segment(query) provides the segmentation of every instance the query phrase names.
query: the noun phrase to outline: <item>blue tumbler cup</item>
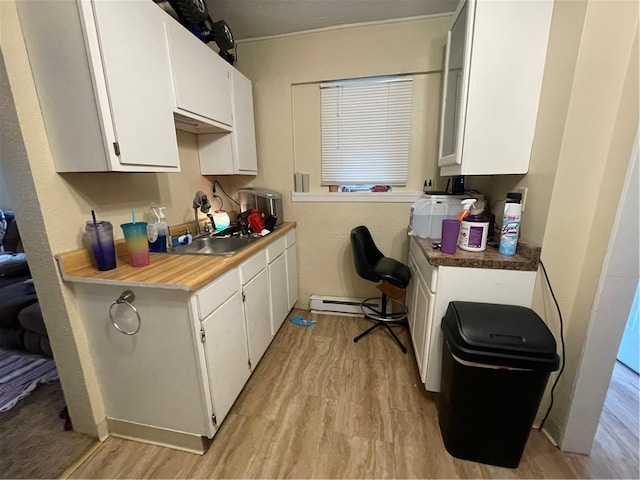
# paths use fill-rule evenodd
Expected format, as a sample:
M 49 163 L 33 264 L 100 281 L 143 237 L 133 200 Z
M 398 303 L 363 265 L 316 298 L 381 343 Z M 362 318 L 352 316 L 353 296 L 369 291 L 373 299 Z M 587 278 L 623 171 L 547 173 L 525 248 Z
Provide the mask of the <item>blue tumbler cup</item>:
M 86 231 L 90 240 L 91 248 L 97 269 L 101 271 L 110 270 L 116 268 L 116 258 L 112 224 L 107 221 L 100 221 L 96 222 L 86 221 Z

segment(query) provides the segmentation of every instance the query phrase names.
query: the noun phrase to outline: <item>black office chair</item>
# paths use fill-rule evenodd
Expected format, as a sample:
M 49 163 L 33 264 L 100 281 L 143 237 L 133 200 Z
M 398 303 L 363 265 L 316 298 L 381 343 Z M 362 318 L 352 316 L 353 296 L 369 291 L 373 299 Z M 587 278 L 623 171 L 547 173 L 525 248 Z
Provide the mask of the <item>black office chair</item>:
M 384 256 L 376 246 L 367 227 L 362 225 L 352 229 L 350 236 L 356 270 L 360 277 L 374 282 L 385 281 L 397 288 L 405 289 L 409 283 L 411 276 L 409 268 L 396 260 Z M 366 318 L 373 320 L 375 324 L 354 338 L 354 343 L 358 341 L 379 327 L 385 327 L 404 354 L 407 350 L 389 325 L 406 324 L 407 312 L 403 303 L 389 298 L 383 293 L 378 307 L 378 298 L 374 297 L 364 300 L 361 305 L 362 310 Z M 401 306 L 401 311 L 395 312 L 387 312 L 388 302 L 394 302 Z

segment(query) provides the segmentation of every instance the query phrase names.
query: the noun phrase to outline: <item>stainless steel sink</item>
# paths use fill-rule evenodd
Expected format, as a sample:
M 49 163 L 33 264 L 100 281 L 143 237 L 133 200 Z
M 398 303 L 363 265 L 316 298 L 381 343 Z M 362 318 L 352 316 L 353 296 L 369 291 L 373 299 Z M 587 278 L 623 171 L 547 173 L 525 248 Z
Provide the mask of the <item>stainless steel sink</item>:
M 213 237 L 207 236 L 193 239 L 192 243 L 188 245 L 180 245 L 169 249 L 169 253 L 182 254 L 196 254 L 207 255 L 230 256 L 240 251 L 259 240 L 262 237 Z

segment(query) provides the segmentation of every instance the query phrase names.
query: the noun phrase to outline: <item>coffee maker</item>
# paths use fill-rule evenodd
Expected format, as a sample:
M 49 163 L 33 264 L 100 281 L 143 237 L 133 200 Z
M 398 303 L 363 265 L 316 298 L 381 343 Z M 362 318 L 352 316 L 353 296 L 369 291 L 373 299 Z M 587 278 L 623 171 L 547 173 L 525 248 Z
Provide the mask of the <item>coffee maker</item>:
M 239 200 L 241 212 L 245 212 L 254 208 L 261 212 L 265 218 L 272 216 L 276 217 L 276 226 L 280 225 L 284 222 L 282 195 L 278 192 L 262 188 L 243 188 L 238 190 Z

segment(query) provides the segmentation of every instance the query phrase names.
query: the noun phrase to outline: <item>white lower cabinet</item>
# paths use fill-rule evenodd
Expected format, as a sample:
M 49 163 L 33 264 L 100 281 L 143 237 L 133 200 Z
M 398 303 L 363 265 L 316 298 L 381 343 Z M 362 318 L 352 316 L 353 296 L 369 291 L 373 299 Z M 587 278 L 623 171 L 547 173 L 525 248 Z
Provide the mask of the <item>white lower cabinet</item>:
M 288 302 L 287 267 L 285 249 L 285 239 L 282 238 L 267 247 L 267 254 L 269 281 L 270 315 L 271 321 L 271 331 L 274 336 L 278 331 L 289 311 Z
M 78 307 L 83 319 L 88 344 L 87 351 L 91 356 L 104 405 L 104 413 L 111 433 L 142 439 L 150 432 L 130 433 L 123 427 L 138 425 L 152 426 L 159 432 L 179 432 L 186 435 L 212 437 L 215 431 L 212 419 L 213 413 L 209 391 L 203 345 L 201 338 L 196 295 L 182 290 L 75 283 L 74 290 Z M 133 335 L 123 334 L 115 328 L 110 317 L 125 331 L 134 332 L 138 325 L 136 313 L 125 304 L 113 304 L 128 289 L 136 296 L 131 302 L 140 317 L 139 330 Z M 149 435 L 145 440 L 158 441 L 156 437 Z M 239 291 L 239 281 L 234 288 Z
M 441 361 L 443 342 L 441 322 L 450 301 L 465 301 L 517 305 L 530 307 L 532 299 L 536 275 L 536 271 L 523 271 L 443 266 L 433 266 L 429 264 L 415 238 L 411 236 L 409 254 L 409 267 L 412 273 L 412 279 L 407 294 L 410 331 L 421 378 L 428 391 L 440 392 L 441 368 Z
M 290 309 L 288 307 L 288 297 L 286 260 L 284 251 L 279 257 L 269 264 L 268 268 L 269 272 L 269 283 L 271 306 L 271 329 L 272 335 L 275 335 L 284 321 Z
M 242 282 L 242 293 L 244 305 L 244 313 L 247 332 L 247 341 L 250 361 L 253 368 L 258 363 L 272 340 L 271 325 L 269 311 L 269 291 L 268 274 L 266 268 L 266 256 L 264 250 L 249 259 L 240 266 Z
M 426 368 L 425 353 L 429 341 L 428 330 L 427 326 L 433 317 L 434 298 L 435 296 L 430 290 L 412 254 L 410 252 L 409 266 L 412 276 L 411 286 L 407 294 L 409 301 L 408 303 L 410 328 L 411 337 L 419 371 L 422 382 L 425 382 L 426 374 Z
M 296 230 L 290 230 L 285 237 L 285 247 L 286 269 L 287 278 L 288 300 L 288 312 L 296 305 L 298 294 L 297 256 Z
M 205 353 L 210 392 L 212 401 L 214 421 L 216 427 L 222 422 L 250 376 L 249 360 L 246 345 L 246 337 L 245 326 L 243 320 L 243 306 L 241 293 L 237 292 L 204 320 L 202 324 Z
M 150 284 L 132 287 L 89 283 L 74 283 L 75 298 L 84 321 L 88 344 L 103 400 L 106 418 L 111 434 L 200 453 L 205 452 L 203 437 L 213 437 L 274 337 L 273 325 L 281 325 L 288 312 L 287 304 L 288 294 L 285 243 L 283 238 L 274 241 L 245 261 L 194 292 Z M 133 293 L 130 304 L 116 302 L 127 289 Z M 277 253 L 279 249 L 279 253 L 268 265 L 268 251 Z M 112 322 L 131 335 L 121 333 Z M 269 245 L 279 245 L 275 251 Z M 279 306 L 270 311 L 270 305 Z

